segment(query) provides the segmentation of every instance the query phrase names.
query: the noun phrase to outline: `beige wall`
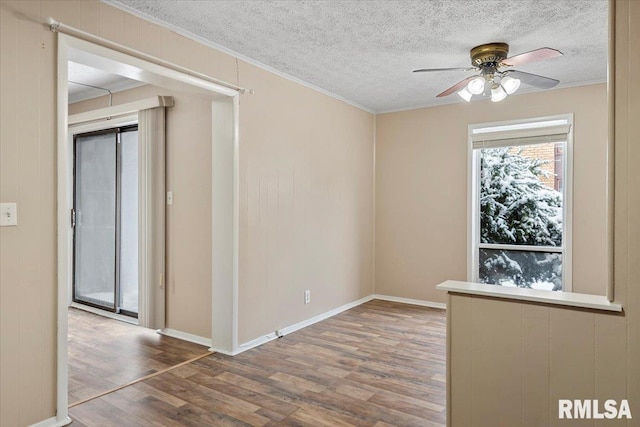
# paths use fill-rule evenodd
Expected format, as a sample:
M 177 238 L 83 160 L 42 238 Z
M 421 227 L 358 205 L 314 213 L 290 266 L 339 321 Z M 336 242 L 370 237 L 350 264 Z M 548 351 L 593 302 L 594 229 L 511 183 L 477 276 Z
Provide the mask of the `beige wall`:
M 241 343 L 373 293 L 373 115 L 240 61 L 97 1 L 2 1 L 0 11 L 1 75 L 0 200 L 18 202 L 19 227 L 0 229 L 1 290 L 0 311 L 1 328 L 0 373 L 1 379 L 0 426 L 24 426 L 55 415 L 56 270 L 55 69 L 55 36 L 41 23 L 50 15 L 68 25 L 210 75 L 255 90 L 255 95 L 240 97 L 240 116 L 240 312 L 239 323 Z M 181 142 L 191 149 L 169 154 L 186 162 L 201 162 L 195 143 Z M 174 185 L 198 187 L 201 183 L 188 181 L 196 175 L 176 175 Z M 303 305 L 303 290 L 312 290 L 312 304 Z M 184 260 L 184 268 L 193 268 L 200 259 Z M 176 217 L 180 198 L 193 197 L 183 192 L 176 195 Z M 176 277 L 193 277 L 186 272 L 176 268 Z M 210 184 L 209 174 L 197 175 Z M 188 237 L 196 241 L 209 233 Z M 197 204 L 205 211 L 211 204 Z
M 175 106 L 167 110 L 166 120 L 167 152 L 167 191 L 172 191 L 174 199 L 172 206 L 167 206 L 166 246 L 166 327 L 211 339 L 211 206 L 211 101 L 149 85 L 113 94 L 113 101 L 115 105 L 160 95 L 174 96 Z M 108 97 L 104 96 L 69 105 L 69 115 L 108 106 Z
M 467 280 L 467 235 L 468 125 L 570 113 L 574 113 L 574 205 L 573 228 L 573 292 L 604 294 L 606 283 L 606 244 L 605 183 L 607 122 L 606 117 L 606 84 L 599 84 L 509 97 L 506 101 L 495 104 L 488 101 L 471 102 L 378 115 L 376 149 L 376 293 L 439 302 L 445 302 L 445 295 L 435 289 L 435 285 L 447 279 Z
M 243 97 L 240 101 L 240 278 L 240 309 L 239 342 L 242 343 L 373 293 L 373 142 L 374 116 L 247 64 L 240 63 L 241 84 L 261 90 L 262 96 Z M 311 303 L 305 306 L 303 296 L 306 289 L 311 290 Z
M 7 427 L 27 425 L 52 416 L 56 405 L 56 241 L 55 100 L 55 54 L 52 37 L 31 21 L 28 16 L 40 16 L 40 4 L 36 2 L 13 2 L 6 5 L 3 1 L 0 16 L 0 201 L 18 203 L 18 227 L 0 227 L 0 426 Z M 19 7 L 24 16 L 16 16 L 4 6 Z M 40 46 L 44 41 L 46 48 Z
M 617 1 L 616 65 L 615 244 L 615 300 L 623 305 L 624 313 L 616 314 L 457 295 L 451 295 L 449 302 L 450 374 L 450 427 L 532 426 L 638 426 L 640 417 L 640 285 L 640 190 L 640 147 L 637 136 L 640 132 L 640 84 L 636 71 L 640 65 L 640 1 Z M 588 421 L 584 420 L 558 420 L 558 399 L 598 399 L 601 403 L 608 399 L 628 399 L 634 419 Z

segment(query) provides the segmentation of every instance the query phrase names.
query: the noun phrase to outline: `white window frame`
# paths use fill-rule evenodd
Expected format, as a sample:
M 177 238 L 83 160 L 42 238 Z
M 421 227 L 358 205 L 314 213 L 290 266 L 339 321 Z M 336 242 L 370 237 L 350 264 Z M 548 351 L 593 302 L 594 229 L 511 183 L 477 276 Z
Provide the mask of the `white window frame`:
M 572 240 L 573 184 L 573 125 L 574 117 L 573 113 L 550 116 L 468 125 L 468 186 L 467 190 L 468 208 L 467 216 L 468 256 L 467 280 L 471 282 L 479 282 L 479 249 L 482 248 L 511 250 L 510 249 L 562 253 L 563 292 L 572 292 Z M 473 148 L 473 136 L 490 132 L 494 135 L 502 131 L 516 132 L 526 129 L 542 135 L 552 131 L 553 127 L 564 124 L 569 126 L 564 157 L 563 178 L 563 235 L 561 247 L 492 244 L 480 244 L 480 216 L 479 212 L 480 204 L 479 200 L 480 186 L 479 174 L 480 170 L 480 159 L 479 150 Z

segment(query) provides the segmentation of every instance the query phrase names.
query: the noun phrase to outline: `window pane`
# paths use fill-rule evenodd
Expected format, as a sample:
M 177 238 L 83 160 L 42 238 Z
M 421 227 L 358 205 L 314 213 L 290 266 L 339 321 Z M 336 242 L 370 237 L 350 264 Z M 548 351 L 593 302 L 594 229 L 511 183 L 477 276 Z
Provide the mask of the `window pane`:
M 115 309 L 115 264 L 116 230 L 115 216 L 116 208 L 116 133 L 112 132 L 103 134 L 80 136 L 75 141 L 75 205 L 76 217 L 75 240 L 75 286 L 74 299 L 99 305 L 109 309 Z
M 138 130 L 121 133 L 121 158 L 120 235 L 120 275 L 119 279 L 120 287 L 120 308 L 129 312 L 138 313 L 138 202 Z
M 513 147 L 480 149 L 480 239 L 481 243 L 542 246 L 562 246 L 563 214 L 562 192 L 555 188 L 561 188 L 561 183 L 555 177 L 562 177 L 563 151 L 563 143 L 549 143 Z
M 524 251 L 512 250 L 481 249 L 479 251 L 479 278 L 481 283 L 495 284 L 497 285 L 557 291 L 562 290 L 562 254 L 558 253 Z

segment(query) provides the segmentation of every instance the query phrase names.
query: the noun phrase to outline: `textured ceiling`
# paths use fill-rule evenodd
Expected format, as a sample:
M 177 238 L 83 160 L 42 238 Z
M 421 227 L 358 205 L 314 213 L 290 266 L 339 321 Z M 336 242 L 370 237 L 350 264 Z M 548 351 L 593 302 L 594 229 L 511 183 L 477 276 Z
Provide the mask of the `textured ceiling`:
M 607 47 L 607 0 L 495 0 L 349 1 L 205 1 L 120 0 L 109 3 L 169 26 L 186 35 L 193 35 L 339 96 L 375 112 L 390 111 L 459 101 L 455 94 L 438 100 L 435 95 L 469 75 L 464 72 L 412 73 L 412 69 L 438 67 L 465 67 L 470 64 L 469 49 L 479 44 L 496 41 L 510 43 L 510 56 L 541 47 L 552 47 L 564 53 L 562 57 L 516 68 L 522 71 L 544 75 L 560 80 L 560 86 L 572 86 L 606 80 Z M 523 85 L 519 93 L 534 89 Z
M 81 64 L 69 61 L 68 64 L 68 87 L 69 103 L 73 103 L 101 96 L 108 94 L 107 89 L 113 93 L 144 85 L 145 83 L 123 77 L 118 75 L 112 74 Z M 103 89 L 98 89 L 85 86 L 84 85 L 94 86 Z

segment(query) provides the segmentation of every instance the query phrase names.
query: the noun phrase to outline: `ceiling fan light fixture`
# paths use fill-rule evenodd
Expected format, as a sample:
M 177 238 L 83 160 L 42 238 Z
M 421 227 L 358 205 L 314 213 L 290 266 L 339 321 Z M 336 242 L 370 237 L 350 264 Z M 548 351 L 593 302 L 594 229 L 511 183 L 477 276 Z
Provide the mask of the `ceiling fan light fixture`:
M 503 101 L 507 96 L 516 92 L 522 82 L 540 89 L 549 89 L 558 85 L 560 81 L 555 79 L 512 69 L 513 66 L 518 66 L 563 55 L 560 51 L 550 48 L 541 48 L 509 57 L 509 47 L 507 43 L 496 42 L 483 44 L 472 48 L 470 52 L 472 68 L 439 68 L 417 69 L 413 72 L 458 71 L 469 71 L 476 70 L 477 74 L 465 78 L 447 89 L 436 95 L 437 98 L 445 97 L 457 92 L 459 96 L 468 102 L 472 99 L 474 95 L 490 96 L 493 102 Z
M 507 97 L 507 93 L 503 87 L 499 84 L 494 84 L 491 89 L 491 101 L 494 102 L 499 102 L 503 100 Z
M 500 83 L 506 92 L 506 93 L 510 95 L 517 91 L 521 83 L 520 79 L 509 77 L 511 76 L 506 76 L 501 79 Z
M 473 95 L 468 91 L 466 87 L 463 88 L 463 89 L 458 92 L 457 92 L 459 96 L 467 102 L 471 102 L 470 101 Z
M 485 78 L 482 76 L 478 76 L 469 81 L 469 82 L 467 86 L 467 90 L 473 95 L 478 95 L 484 92 L 485 84 Z

